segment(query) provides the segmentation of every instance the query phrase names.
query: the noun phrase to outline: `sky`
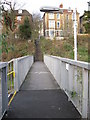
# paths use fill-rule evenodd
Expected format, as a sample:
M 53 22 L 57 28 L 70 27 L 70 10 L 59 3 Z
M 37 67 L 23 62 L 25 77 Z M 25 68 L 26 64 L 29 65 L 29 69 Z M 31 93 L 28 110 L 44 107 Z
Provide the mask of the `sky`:
M 24 9 L 28 10 L 31 14 L 37 12 L 39 13 L 40 11 L 40 8 L 44 6 L 59 7 L 59 6 L 62 2 L 63 5 L 64 10 L 65 9 L 69 9 L 67 8 L 71 7 L 71 9 L 75 10 L 73 9 L 77 8 L 77 10 L 80 14 L 80 16 L 83 15 L 84 11 L 84 10 L 88 10 L 88 6 L 87 2 L 89 2 L 89 0 L 14 0 L 18 2 L 18 4 L 22 5 L 21 4 L 23 5 L 24 3 L 23 9 Z M 39 14 L 43 15 L 43 13 L 41 13 Z

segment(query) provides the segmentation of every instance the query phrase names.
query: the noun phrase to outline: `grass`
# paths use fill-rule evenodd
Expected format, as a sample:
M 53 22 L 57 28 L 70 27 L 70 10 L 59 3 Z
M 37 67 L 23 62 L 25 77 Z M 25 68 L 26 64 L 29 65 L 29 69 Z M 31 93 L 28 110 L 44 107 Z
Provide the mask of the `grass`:
M 46 40 L 45 38 L 41 38 L 40 42 L 41 46 L 41 47 L 43 54 L 48 54 L 62 57 L 67 58 L 74 59 L 74 38 L 70 38 L 62 40 Z M 77 46 L 77 54 L 78 52 L 77 56 L 79 61 L 83 61 L 88 62 L 89 58 L 88 60 L 88 54 L 89 56 L 88 51 L 88 44 L 90 39 L 90 35 L 78 35 Z
M 71 37 L 67 39 L 67 38 L 63 40 L 48 40 L 50 39 L 46 40 L 43 36 L 40 40 L 40 44 L 42 53 L 44 54 L 48 54 L 62 57 L 67 58 L 74 59 L 74 41 L 73 37 Z M 35 47 L 34 42 L 33 42 L 26 40 L 7 40 L 8 46 L 8 53 L 3 52 L 2 55 L 2 60 L 4 61 L 8 61 L 14 58 L 21 57 L 27 55 L 33 55 L 35 52 Z M 90 35 L 78 35 L 77 38 L 78 38 L 77 43 L 77 52 L 78 52 L 77 56 L 79 61 L 84 61 L 88 62 L 90 58 L 88 52 L 88 48 L 89 44 L 88 44 L 90 39 Z
M 23 56 L 30 55 L 34 54 L 35 49 L 34 46 L 34 42 L 33 42 L 26 40 L 7 40 L 8 46 L 8 53 L 4 52 L 2 54 L 2 61 L 8 61 L 14 58 L 22 57 Z

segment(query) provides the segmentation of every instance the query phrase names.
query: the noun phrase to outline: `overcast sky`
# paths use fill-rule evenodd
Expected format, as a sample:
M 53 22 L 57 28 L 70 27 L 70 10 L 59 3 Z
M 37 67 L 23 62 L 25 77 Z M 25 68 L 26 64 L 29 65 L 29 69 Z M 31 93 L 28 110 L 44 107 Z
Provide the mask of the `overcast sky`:
M 67 8 L 66 9 L 70 7 L 72 8 L 70 9 L 74 9 L 77 8 L 77 9 L 80 14 L 80 17 L 84 12 L 84 10 L 88 10 L 88 4 L 86 3 L 90 0 L 18 0 L 16 1 L 20 4 L 24 4 L 25 2 L 25 4 L 23 8 L 26 9 L 31 13 L 36 12 L 40 12 L 40 8 L 43 6 L 47 6 L 60 7 L 58 6 L 62 3 L 63 4 L 63 8 Z

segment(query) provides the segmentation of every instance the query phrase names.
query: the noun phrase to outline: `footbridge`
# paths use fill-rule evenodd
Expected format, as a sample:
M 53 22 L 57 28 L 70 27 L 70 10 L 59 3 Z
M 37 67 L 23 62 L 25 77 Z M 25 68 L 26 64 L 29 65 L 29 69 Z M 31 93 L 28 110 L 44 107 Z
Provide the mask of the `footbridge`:
M 39 61 L 35 62 L 34 61 L 34 57 L 32 56 L 27 56 L 19 58 L 13 59 L 11 61 L 4 63 L 6 62 L 1 62 L 0 65 L 0 119 L 13 118 L 76 118 L 80 119 L 82 118 L 86 118 L 90 119 L 90 67 L 88 63 L 79 61 L 75 61 L 70 59 L 53 56 L 48 55 L 44 55 L 44 62 Z

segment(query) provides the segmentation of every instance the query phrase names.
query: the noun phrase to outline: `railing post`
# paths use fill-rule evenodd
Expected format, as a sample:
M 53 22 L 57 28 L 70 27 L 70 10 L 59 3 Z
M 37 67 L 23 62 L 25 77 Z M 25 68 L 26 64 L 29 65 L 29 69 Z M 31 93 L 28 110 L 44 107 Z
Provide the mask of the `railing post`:
M 69 65 L 69 74 L 68 72 L 69 76 L 69 90 L 70 92 L 73 91 L 73 66 L 71 65 Z
M 61 67 L 62 65 L 61 70 L 61 89 L 65 90 L 66 92 L 66 85 L 67 75 L 66 64 L 63 62 L 61 62 Z
M 90 119 L 90 70 L 88 73 L 89 80 L 88 78 L 89 82 L 89 92 L 88 105 L 88 119 Z
M 3 115 L 6 111 L 8 107 L 8 94 L 7 81 L 7 66 L 3 68 L 2 69 L 1 79 L 2 85 L 2 113 Z
M 19 78 L 18 65 L 18 60 L 16 59 L 14 59 L 13 64 L 13 68 L 15 72 L 14 85 L 14 89 L 17 93 L 19 90 Z
M 83 95 L 82 108 L 82 118 L 87 118 L 88 108 L 88 70 L 84 69 L 83 70 Z

